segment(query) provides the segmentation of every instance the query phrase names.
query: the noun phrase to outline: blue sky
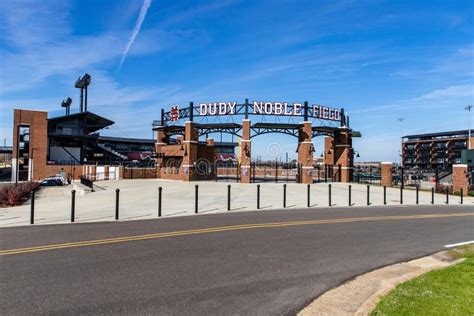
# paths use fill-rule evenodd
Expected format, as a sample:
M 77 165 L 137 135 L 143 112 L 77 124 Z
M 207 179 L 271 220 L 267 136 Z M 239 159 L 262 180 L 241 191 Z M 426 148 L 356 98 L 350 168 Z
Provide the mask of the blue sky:
M 24 108 L 51 111 L 51 116 L 61 115 L 60 101 L 69 96 L 73 98 L 73 112 L 78 110 L 78 90 L 73 87 L 74 81 L 86 72 L 93 76 L 89 92 L 89 109 L 114 120 L 116 124 L 102 134 L 106 135 L 151 138 L 151 120 L 159 118 L 160 109 L 176 104 L 185 105 L 190 101 L 200 102 L 258 100 L 305 101 L 345 108 L 351 117 L 351 126 L 362 132 L 363 137 L 356 140 L 354 146 L 360 152 L 361 160 L 397 160 L 400 132 L 399 117 L 404 117 L 404 134 L 468 128 L 465 105 L 474 103 L 474 5 L 472 1 L 174 1 L 141 0 L 127 1 L 14 1 L 0 1 L 0 134 L 11 143 L 12 129 L 12 108 Z M 288 136 L 275 135 L 255 138 L 253 156 L 268 156 L 266 145 L 277 141 L 283 158 L 285 152 L 295 157 L 296 140 Z M 316 143 L 316 155 L 321 152 L 321 138 Z

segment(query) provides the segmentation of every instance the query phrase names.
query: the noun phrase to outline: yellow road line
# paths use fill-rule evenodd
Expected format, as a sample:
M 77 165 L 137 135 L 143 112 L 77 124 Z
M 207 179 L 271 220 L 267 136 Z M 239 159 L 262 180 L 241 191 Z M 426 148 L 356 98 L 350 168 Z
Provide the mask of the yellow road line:
M 374 221 L 403 220 L 460 217 L 474 216 L 474 213 L 455 213 L 433 214 L 411 215 L 382 216 L 362 217 L 317 220 L 301 221 L 275 222 L 255 224 L 246 224 L 206 228 L 200 229 L 186 230 L 131 236 L 118 237 L 75 242 L 63 243 L 5 250 L 0 250 L 0 256 L 60 249 L 80 247 L 119 243 L 133 241 L 192 235 L 243 230 L 247 229 L 270 228 L 296 226 L 330 224 L 355 222 Z

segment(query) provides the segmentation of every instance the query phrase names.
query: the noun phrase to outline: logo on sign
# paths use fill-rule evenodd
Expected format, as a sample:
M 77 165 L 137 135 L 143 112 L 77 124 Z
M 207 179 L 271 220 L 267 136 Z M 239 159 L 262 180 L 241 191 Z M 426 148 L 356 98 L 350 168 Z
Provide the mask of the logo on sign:
M 179 118 L 179 108 L 177 104 L 176 106 L 172 106 L 170 112 L 170 121 L 177 121 Z

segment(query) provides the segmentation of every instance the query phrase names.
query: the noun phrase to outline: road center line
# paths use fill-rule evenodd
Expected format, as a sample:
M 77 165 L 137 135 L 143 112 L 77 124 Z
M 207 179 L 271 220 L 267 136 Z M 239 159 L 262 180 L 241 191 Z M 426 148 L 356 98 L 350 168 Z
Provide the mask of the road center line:
M 317 225 L 343 223 L 371 221 L 406 220 L 419 219 L 445 218 L 458 217 L 463 217 L 474 216 L 473 212 L 467 213 L 452 213 L 409 215 L 381 216 L 345 218 L 333 219 L 327 219 L 304 221 L 275 222 L 255 224 L 246 224 L 187 230 L 131 236 L 118 237 L 102 239 L 83 241 L 64 243 L 46 245 L 13 249 L 0 250 L 0 256 L 27 253 L 51 250 L 90 246 L 119 243 L 133 241 L 145 240 L 162 238 L 202 234 L 242 230 L 247 229 L 272 228 L 283 227 L 309 225 Z

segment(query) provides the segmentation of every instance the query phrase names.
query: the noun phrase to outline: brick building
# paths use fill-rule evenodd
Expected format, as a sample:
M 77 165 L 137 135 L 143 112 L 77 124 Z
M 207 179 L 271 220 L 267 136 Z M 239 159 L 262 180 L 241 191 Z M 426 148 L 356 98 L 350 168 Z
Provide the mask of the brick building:
M 468 148 L 468 130 L 455 131 L 434 133 L 410 135 L 403 136 L 402 155 L 402 162 L 404 167 L 417 167 L 421 169 L 430 169 L 451 170 L 453 165 L 461 163 L 462 152 Z M 474 148 L 474 137 L 470 138 L 471 148 Z

